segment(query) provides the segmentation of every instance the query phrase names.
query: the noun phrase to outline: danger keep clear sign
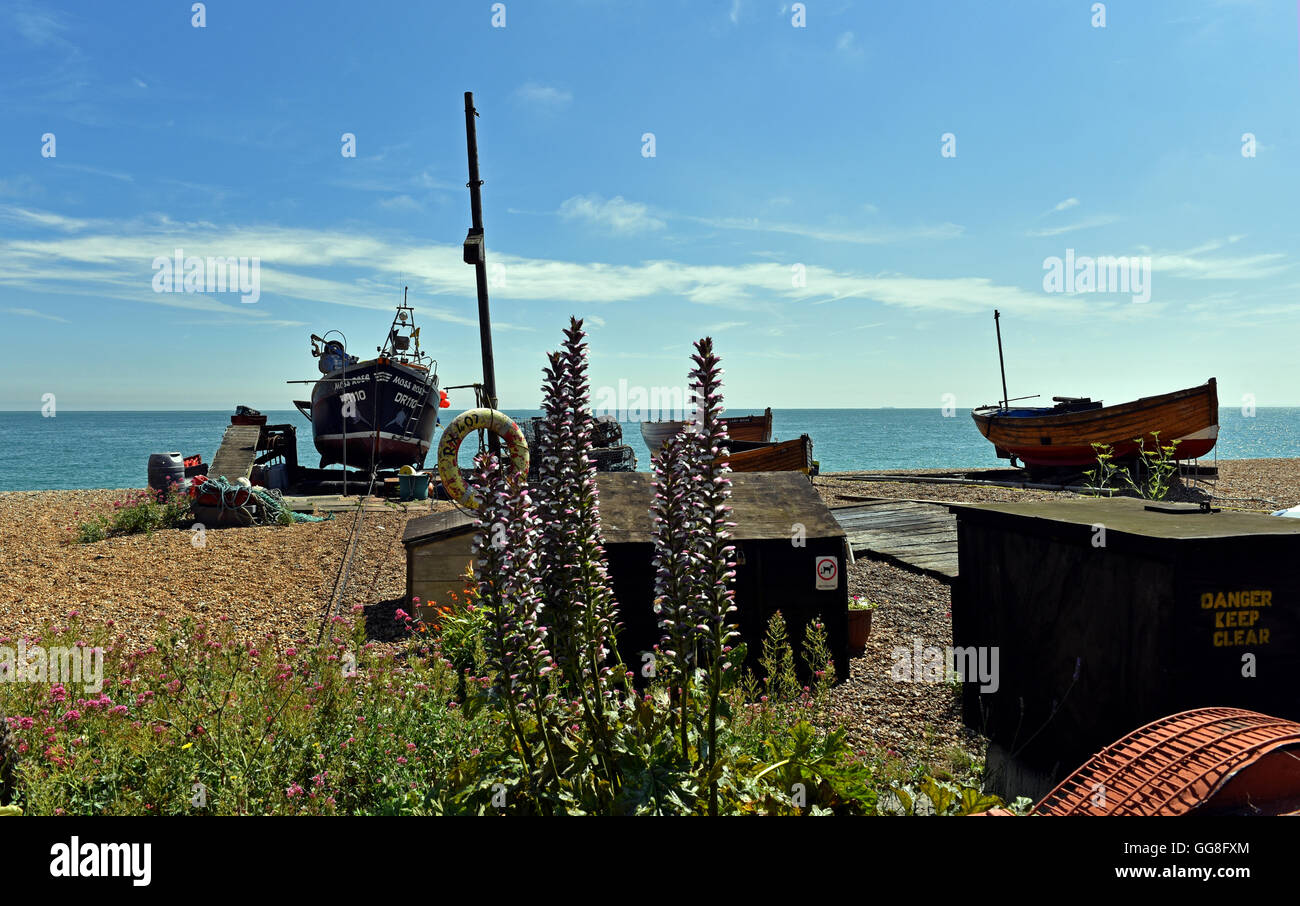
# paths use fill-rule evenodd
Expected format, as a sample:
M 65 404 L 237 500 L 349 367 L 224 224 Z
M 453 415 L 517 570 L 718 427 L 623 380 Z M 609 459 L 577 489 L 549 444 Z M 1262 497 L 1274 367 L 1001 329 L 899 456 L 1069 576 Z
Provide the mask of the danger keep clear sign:
M 839 562 L 837 557 L 831 556 L 819 556 L 815 558 L 816 574 L 816 590 L 837 589 L 839 581 Z

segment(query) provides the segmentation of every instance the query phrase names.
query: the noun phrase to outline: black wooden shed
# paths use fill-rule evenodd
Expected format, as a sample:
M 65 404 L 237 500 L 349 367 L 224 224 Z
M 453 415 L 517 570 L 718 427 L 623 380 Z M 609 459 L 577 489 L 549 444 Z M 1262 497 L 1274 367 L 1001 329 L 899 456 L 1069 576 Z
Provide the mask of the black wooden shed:
M 801 645 L 804 628 L 816 616 L 825 623 L 839 678 L 848 677 L 847 632 L 848 589 L 845 572 L 850 554 L 845 534 L 804 474 L 784 472 L 732 473 L 733 541 L 738 551 L 735 587 L 736 620 L 754 663 L 769 619 L 778 610 L 783 613 L 796 646 Z M 597 477 L 602 537 L 621 620 L 620 651 L 628 665 L 641 664 L 641 654 L 657 643 L 661 635 L 653 609 L 652 476 L 648 473 L 600 473 Z M 472 564 L 470 545 L 475 525 L 473 517 L 457 511 L 412 519 L 403 536 L 407 562 L 407 597 L 419 596 L 421 608 L 464 586 L 462 575 Z
M 1110 742 L 1165 715 L 1200 707 L 1237 707 L 1300 720 L 1300 520 L 1240 512 L 1202 512 L 1195 506 L 1172 506 L 1124 498 L 1051 500 L 1010 504 L 956 505 L 959 575 L 953 587 L 953 637 L 957 649 L 998 649 L 996 690 L 981 692 L 979 683 L 964 684 L 964 722 L 990 736 L 989 775 L 998 781 L 993 791 L 1038 796 Z

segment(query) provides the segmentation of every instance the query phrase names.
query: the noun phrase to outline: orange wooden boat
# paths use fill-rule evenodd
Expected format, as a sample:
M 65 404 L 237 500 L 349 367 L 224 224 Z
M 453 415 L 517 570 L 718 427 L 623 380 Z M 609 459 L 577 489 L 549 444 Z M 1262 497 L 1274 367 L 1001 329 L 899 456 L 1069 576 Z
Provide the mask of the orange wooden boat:
M 727 425 L 729 439 L 735 441 L 766 443 L 771 441 L 772 429 L 772 411 L 770 407 L 761 415 L 723 417 L 722 421 Z M 681 430 L 685 425 L 686 421 L 642 421 L 640 425 L 643 438 L 652 455 L 656 453 L 667 439 Z
M 1173 457 L 1182 461 L 1206 455 L 1215 445 L 1218 433 L 1218 405 L 1216 380 L 1212 377 L 1203 385 L 1109 407 L 1085 398 L 1054 397 L 1055 407 L 1030 407 L 988 406 L 973 410 L 972 417 L 982 434 L 994 444 L 998 456 L 1015 462 L 1017 457 L 1028 467 L 1074 467 L 1096 464 L 1095 443 L 1110 445 L 1117 460 L 1136 455 L 1141 441 L 1150 451 L 1157 441 L 1163 445 L 1178 441 Z
M 805 434 L 794 440 L 766 443 L 736 441 L 731 444 L 729 454 L 725 459 L 734 472 L 795 471 L 810 475 L 813 469 L 812 444 L 809 435 Z

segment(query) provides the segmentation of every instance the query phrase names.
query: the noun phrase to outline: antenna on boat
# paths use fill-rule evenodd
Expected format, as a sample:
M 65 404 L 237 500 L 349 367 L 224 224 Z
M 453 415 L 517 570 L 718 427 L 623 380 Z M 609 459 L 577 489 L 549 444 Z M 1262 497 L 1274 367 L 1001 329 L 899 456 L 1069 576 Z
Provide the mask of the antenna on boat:
M 480 189 L 482 182 L 479 175 L 477 142 L 475 118 L 478 114 L 473 105 L 473 93 L 468 91 L 464 93 L 467 151 L 472 222 L 463 245 L 463 261 L 476 267 L 476 277 L 484 392 L 488 407 L 496 410 L 499 406 L 496 388 L 490 321 L 487 277 Z M 496 434 L 489 434 L 489 441 L 493 454 L 498 451 Z
M 1000 333 L 1000 315 L 999 311 L 995 309 L 994 316 L 998 347 L 1003 393 L 1002 408 L 1006 409 L 1009 403 L 1006 383 L 1002 344 Z

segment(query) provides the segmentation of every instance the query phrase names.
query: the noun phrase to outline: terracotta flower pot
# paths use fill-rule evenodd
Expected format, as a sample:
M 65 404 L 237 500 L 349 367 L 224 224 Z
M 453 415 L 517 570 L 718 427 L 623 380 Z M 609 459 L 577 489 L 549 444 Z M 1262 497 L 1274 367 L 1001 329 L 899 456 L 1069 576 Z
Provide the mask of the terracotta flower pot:
M 854 656 L 861 655 L 865 650 L 866 643 L 870 634 L 873 610 L 850 610 L 848 612 L 848 646 L 850 654 Z

